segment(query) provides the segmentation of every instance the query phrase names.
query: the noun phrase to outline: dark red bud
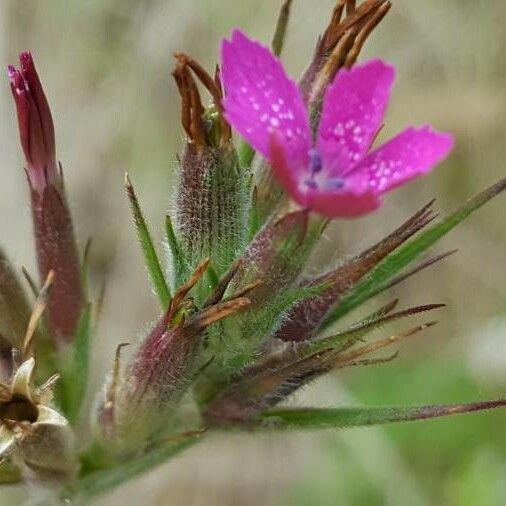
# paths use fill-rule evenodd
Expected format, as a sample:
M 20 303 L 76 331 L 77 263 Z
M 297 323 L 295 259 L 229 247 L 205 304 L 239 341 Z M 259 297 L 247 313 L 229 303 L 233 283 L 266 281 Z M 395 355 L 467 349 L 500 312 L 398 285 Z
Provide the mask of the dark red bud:
M 28 177 L 32 188 L 40 193 L 48 183 L 57 181 L 59 176 L 56 159 L 54 125 L 48 103 L 35 67 L 31 53 L 24 52 L 20 54 L 20 70 L 11 65 L 8 68 L 8 74 L 11 84 L 11 88 L 17 111 L 20 139 L 26 160 Z

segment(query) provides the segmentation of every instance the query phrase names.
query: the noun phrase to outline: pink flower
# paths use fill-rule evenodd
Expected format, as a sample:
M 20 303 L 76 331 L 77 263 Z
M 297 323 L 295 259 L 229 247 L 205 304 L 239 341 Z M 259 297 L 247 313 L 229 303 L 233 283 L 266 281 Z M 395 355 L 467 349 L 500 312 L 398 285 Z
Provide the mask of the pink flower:
M 408 128 L 382 146 L 370 152 L 371 145 L 381 127 L 395 75 L 394 68 L 379 60 L 373 60 L 359 66 L 339 71 L 324 97 L 318 130 L 313 140 L 308 112 L 296 83 L 287 76 L 280 61 L 265 47 L 235 30 L 230 41 L 225 39 L 222 45 L 222 77 L 226 95 L 223 102 L 226 118 L 249 143 L 269 161 L 280 183 L 297 203 L 329 217 L 355 217 L 372 211 L 380 207 L 382 194 L 428 172 L 449 153 L 453 145 L 452 135 L 437 132 L 426 126 L 419 129 Z
M 7 68 L 17 112 L 21 144 L 25 155 L 28 175 L 32 188 L 39 192 L 43 190 L 48 182 L 52 182 L 58 178 L 58 170 L 56 160 L 54 126 L 49 106 L 40 81 L 30 52 L 22 52 L 20 56 L 20 70 L 11 65 Z

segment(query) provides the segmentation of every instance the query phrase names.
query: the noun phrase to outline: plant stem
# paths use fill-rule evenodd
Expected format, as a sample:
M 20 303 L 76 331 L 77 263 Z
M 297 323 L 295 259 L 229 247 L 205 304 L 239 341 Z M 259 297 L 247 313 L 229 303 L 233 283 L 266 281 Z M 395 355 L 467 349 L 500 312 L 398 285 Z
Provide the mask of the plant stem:
M 128 460 L 123 464 L 110 469 L 94 472 L 68 485 L 61 490 L 59 495 L 62 501 L 78 504 L 89 504 L 89 500 L 93 497 L 109 491 L 134 478 L 162 464 L 197 443 L 202 438 L 203 431 L 196 431 L 194 432 L 188 432 L 171 439 L 164 445 L 140 457 Z

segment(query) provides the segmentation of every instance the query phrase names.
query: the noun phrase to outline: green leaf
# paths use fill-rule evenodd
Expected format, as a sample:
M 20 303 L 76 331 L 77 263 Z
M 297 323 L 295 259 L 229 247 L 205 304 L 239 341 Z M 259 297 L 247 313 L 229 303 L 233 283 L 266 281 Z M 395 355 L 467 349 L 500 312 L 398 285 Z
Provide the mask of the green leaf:
M 253 148 L 243 140 L 239 143 L 238 151 L 238 155 L 240 166 L 245 168 L 250 167 L 253 161 L 255 154 L 255 152 Z
M 386 407 L 328 408 L 273 409 L 262 413 L 259 418 L 257 428 L 284 430 L 312 430 L 361 427 L 399 422 L 412 421 L 427 419 L 506 407 L 506 399 L 495 400 L 463 404 L 431 405 L 408 407 Z
M 88 293 L 88 281 L 89 265 L 89 261 L 90 253 L 92 245 L 92 241 L 91 237 L 87 239 L 83 252 L 81 266 L 81 279 L 83 288 L 83 292 L 86 296 Z
M 201 430 L 196 432 L 183 434 L 179 438 L 175 438 L 158 448 L 151 450 L 146 454 L 136 458 L 126 459 L 120 464 L 110 469 L 94 472 L 80 479 L 64 488 L 60 493 L 63 500 L 74 500 L 87 504 L 90 498 L 113 489 L 121 484 L 154 468 L 180 453 L 199 441 L 202 435 Z
M 272 49 L 274 54 L 278 56 L 281 54 L 284 44 L 286 33 L 288 23 L 290 15 L 290 9 L 292 0 L 285 0 L 280 10 L 275 31 L 274 36 L 272 42 Z
M 166 238 L 171 256 L 172 271 L 173 279 L 173 289 L 175 290 L 185 282 L 190 273 L 189 272 L 188 265 L 176 236 L 171 218 L 168 214 L 166 217 L 165 224 Z
M 67 359 L 63 364 L 61 368 L 62 372 L 62 376 L 56 390 L 56 401 L 72 425 L 77 422 L 86 392 L 89 374 L 91 326 L 92 316 L 91 304 L 87 304 L 82 313 L 77 331 L 73 342 L 70 348 L 67 352 Z
M 322 329 L 331 324 L 381 291 L 392 277 L 404 268 L 471 214 L 506 188 L 506 178 L 505 178 L 474 197 L 451 214 L 434 225 L 422 232 L 414 239 L 400 247 L 388 256 L 373 269 L 368 276 L 356 285 L 352 290 L 329 315 L 323 324 Z
M 205 274 L 207 280 L 212 290 L 215 290 L 219 284 L 220 280 L 220 278 L 213 266 L 212 264 L 209 264 Z
M 171 299 L 171 295 L 155 248 L 146 222 L 133 187 L 127 173 L 125 176 L 125 186 L 128 198 L 129 198 L 140 245 L 144 255 L 145 262 L 152 285 L 161 305 L 164 310 L 168 307 Z

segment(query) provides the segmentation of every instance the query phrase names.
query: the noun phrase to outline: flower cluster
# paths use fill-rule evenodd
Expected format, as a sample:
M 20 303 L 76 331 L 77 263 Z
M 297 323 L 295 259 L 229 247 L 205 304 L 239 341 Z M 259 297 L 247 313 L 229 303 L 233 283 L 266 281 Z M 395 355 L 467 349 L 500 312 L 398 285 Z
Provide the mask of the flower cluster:
M 441 309 L 443 304 L 428 304 L 395 311 L 397 300 L 345 327 L 340 319 L 369 299 L 452 254 L 453 250 L 416 263 L 417 258 L 461 221 L 506 188 L 504 179 L 474 197 L 453 213 L 437 221 L 430 201 L 389 234 L 355 257 L 314 276 L 308 262 L 331 218 L 353 218 L 379 209 L 384 194 L 430 171 L 452 151 L 453 137 L 427 126 L 407 129 L 377 148 L 375 142 L 383 123 L 395 73 L 393 66 L 378 59 L 356 64 L 362 45 L 391 7 L 389 0 L 339 1 L 300 82 L 288 78 L 279 59 L 289 18 L 291 1 L 283 3 L 271 50 L 238 30 L 222 42 L 221 61 L 212 74 L 186 53 L 175 53 L 174 77 L 181 99 L 181 123 L 186 136 L 179 162 L 179 179 L 171 212 L 165 218 L 165 239 L 170 258 L 164 266 L 128 174 L 124 182 L 143 259 L 161 309 L 159 319 L 124 361 L 119 344 L 111 370 L 89 413 L 84 413 L 94 315 L 86 294 L 86 257 L 81 263 L 56 151 L 52 116 L 30 52 L 20 54 L 20 68 L 8 67 L 29 184 L 40 285 L 27 276 L 36 300 L 32 303 L 8 258 L 0 252 L 0 481 L 56 482 L 60 498 L 85 500 L 165 461 L 214 430 L 283 430 L 303 428 L 340 428 L 437 417 L 506 406 L 505 399 L 463 404 L 384 408 L 286 409 L 278 405 L 300 388 L 329 371 L 347 367 L 388 362 L 398 356 L 375 354 L 435 324 L 432 319 L 386 338 L 370 341 L 369 332 L 394 322 Z M 52 376 L 40 388 L 33 387 L 34 378 Z M 75 430 L 90 420 L 90 431 Z M 210 104 L 204 106 L 203 93 L 210 95 Z

